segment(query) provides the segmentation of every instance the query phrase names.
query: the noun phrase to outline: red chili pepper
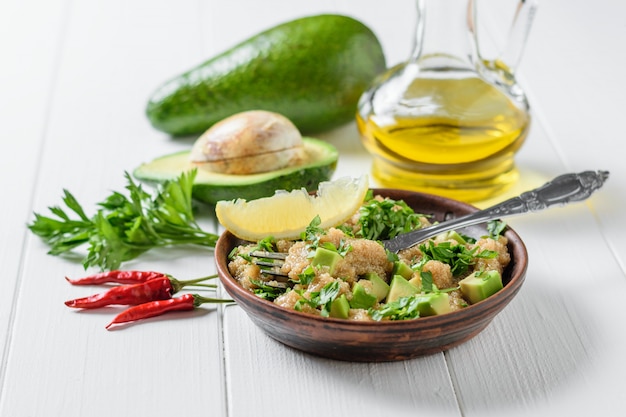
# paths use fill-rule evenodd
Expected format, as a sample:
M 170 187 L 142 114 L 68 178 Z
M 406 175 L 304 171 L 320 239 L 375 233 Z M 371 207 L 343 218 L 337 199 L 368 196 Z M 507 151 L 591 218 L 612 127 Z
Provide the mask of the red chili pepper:
M 140 271 L 130 270 L 126 271 L 118 270 L 112 270 L 114 271 L 103 272 L 88 276 L 76 279 L 72 279 L 66 276 L 66 280 L 73 285 L 95 285 L 107 283 L 130 284 L 142 283 L 152 279 L 167 276 L 167 275 L 159 272 L 151 271 Z
M 138 284 L 120 286 L 114 287 L 107 291 L 87 297 L 66 301 L 65 304 L 70 307 L 79 308 L 93 309 L 115 304 L 122 305 L 136 305 L 141 304 L 155 300 L 164 300 L 170 298 L 175 291 L 168 277 L 161 277 Z
M 70 307 L 91 309 L 98 308 L 114 304 L 125 305 L 136 305 L 155 300 L 163 300 L 169 298 L 186 286 L 193 285 L 213 288 L 217 285 L 209 284 L 201 284 L 202 281 L 216 278 L 217 274 L 192 280 L 181 281 L 163 274 L 161 276 L 141 283 L 114 287 L 107 291 L 82 298 L 66 301 L 65 304 Z
M 185 294 L 179 297 L 163 300 L 154 301 L 132 307 L 117 315 L 106 327 L 107 329 L 116 324 L 121 324 L 149 318 L 161 315 L 173 311 L 184 311 L 191 310 L 205 303 L 223 303 L 232 302 L 232 300 L 211 298 L 203 297 L 197 294 Z

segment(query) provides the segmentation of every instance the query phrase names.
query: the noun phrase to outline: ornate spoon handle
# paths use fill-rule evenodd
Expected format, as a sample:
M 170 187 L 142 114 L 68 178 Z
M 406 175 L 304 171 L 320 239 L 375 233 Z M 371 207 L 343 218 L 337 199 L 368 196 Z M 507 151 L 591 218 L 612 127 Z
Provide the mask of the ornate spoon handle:
M 417 230 L 400 235 L 383 243 L 386 249 L 395 252 L 415 245 L 442 232 L 473 225 L 510 216 L 543 210 L 555 206 L 561 206 L 571 202 L 582 201 L 586 199 L 603 185 L 609 175 L 609 171 L 584 171 L 586 172 L 565 174 L 557 177 L 551 181 L 533 190 L 525 192 L 518 196 L 504 201 L 484 210 L 479 211 L 423 229 Z

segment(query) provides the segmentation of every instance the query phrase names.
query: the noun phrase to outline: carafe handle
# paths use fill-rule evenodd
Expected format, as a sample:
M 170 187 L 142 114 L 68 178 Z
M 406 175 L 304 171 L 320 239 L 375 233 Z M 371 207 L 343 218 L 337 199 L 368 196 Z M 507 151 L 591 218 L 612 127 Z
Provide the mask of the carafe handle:
M 475 55 L 479 61 L 494 70 L 503 70 L 512 75 L 520 61 L 530 30 L 538 4 L 538 0 L 519 0 L 509 32 L 505 47 L 500 56 L 493 60 L 489 61 L 482 58 L 479 52 L 475 13 L 476 14 L 475 0 L 470 0 L 469 12 L 473 13 L 468 19 L 469 29 L 472 35 L 474 42 Z

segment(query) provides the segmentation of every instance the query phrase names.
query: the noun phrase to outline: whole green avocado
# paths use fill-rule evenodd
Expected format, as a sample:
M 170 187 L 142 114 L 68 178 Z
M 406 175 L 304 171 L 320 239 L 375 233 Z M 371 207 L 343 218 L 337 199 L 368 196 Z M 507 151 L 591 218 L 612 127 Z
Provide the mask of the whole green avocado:
M 146 111 L 148 118 L 155 128 L 173 135 L 187 135 L 201 133 L 220 120 L 242 111 L 259 109 L 277 112 L 287 117 L 305 134 L 321 132 L 353 120 L 360 95 L 386 66 L 383 50 L 375 34 L 364 24 L 350 17 L 340 15 L 326 14 L 301 18 L 275 26 L 246 40 L 229 50 L 170 80 L 157 89 L 149 100 Z

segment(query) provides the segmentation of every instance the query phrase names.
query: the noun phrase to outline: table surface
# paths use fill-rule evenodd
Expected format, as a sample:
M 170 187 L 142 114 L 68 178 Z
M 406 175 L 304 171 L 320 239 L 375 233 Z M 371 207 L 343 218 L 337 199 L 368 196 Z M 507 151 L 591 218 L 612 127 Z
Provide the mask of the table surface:
M 413 27 L 413 1 L 319 0 L 314 2 L 229 0 L 39 1 L 4 0 L 0 2 L 0 107 L 2 151 L 0 155 L 0 260 L 3 288 L 0 294 L 0 416 L 164 416 L 168 415 L 279 416 L 348 415 L 449 416 L 621 416 L 625 408 L 626 324 L 626 238 L 626 167 L 618 122 L 626 116 L 625 82 L 626 3 L 609 0 L 593 2 L 556 0 L 541 2 L 518 75 L 533 108 L 533 128 L 517 159 L 523 177 L 518 187 L 534 185 L 562 173 L 592 169 L 610 170 L 611 176 L 604 188 L 585 202 L 507 221 L 527 243 L 530 261 L 526 282 L 517 298 L 477 337 L 446 352 L 403 362 L 367 364 L 325 360 L 282 346 L 257 329 L 238 306 L 212 307 L 152 320 L 117 331 L 104 330 L 116 307 L 87 313 L 68 309 L 62 301 L 85 295 L 85 288 L 70 287 L 63 277 L 84 275 L 80 261 L 47 255 L 47 247 L 24 227 L 36 213 L 61 203 L 62 189 L 69 189 L 88 209 L 112 190 L 123 190 L 125 172 L 154 157 L 189 148 L 194 139 L 174 139 L 153 129 L 143 114 L 148 95 L 162 82 L 273 24 L 306 15 L 328 12 L 350 14 L 368 24 L 381 39 L 389 64 L 400 62 L 408 55 Z M 125 267 L 162 270 L 182 279 L 215 272 L 211 250 L 173 249 L 145 255 Z M 338 147 L 341 155 L 335 177 L 369 172 L 370 158 L 360 143 L 354 122 L 320 136 Z M 493 2 L 479 14 L 493 44 L 497 45 L 508 22 L 508 2 Z M 219 231 L 208 215 L 206 225 Z

